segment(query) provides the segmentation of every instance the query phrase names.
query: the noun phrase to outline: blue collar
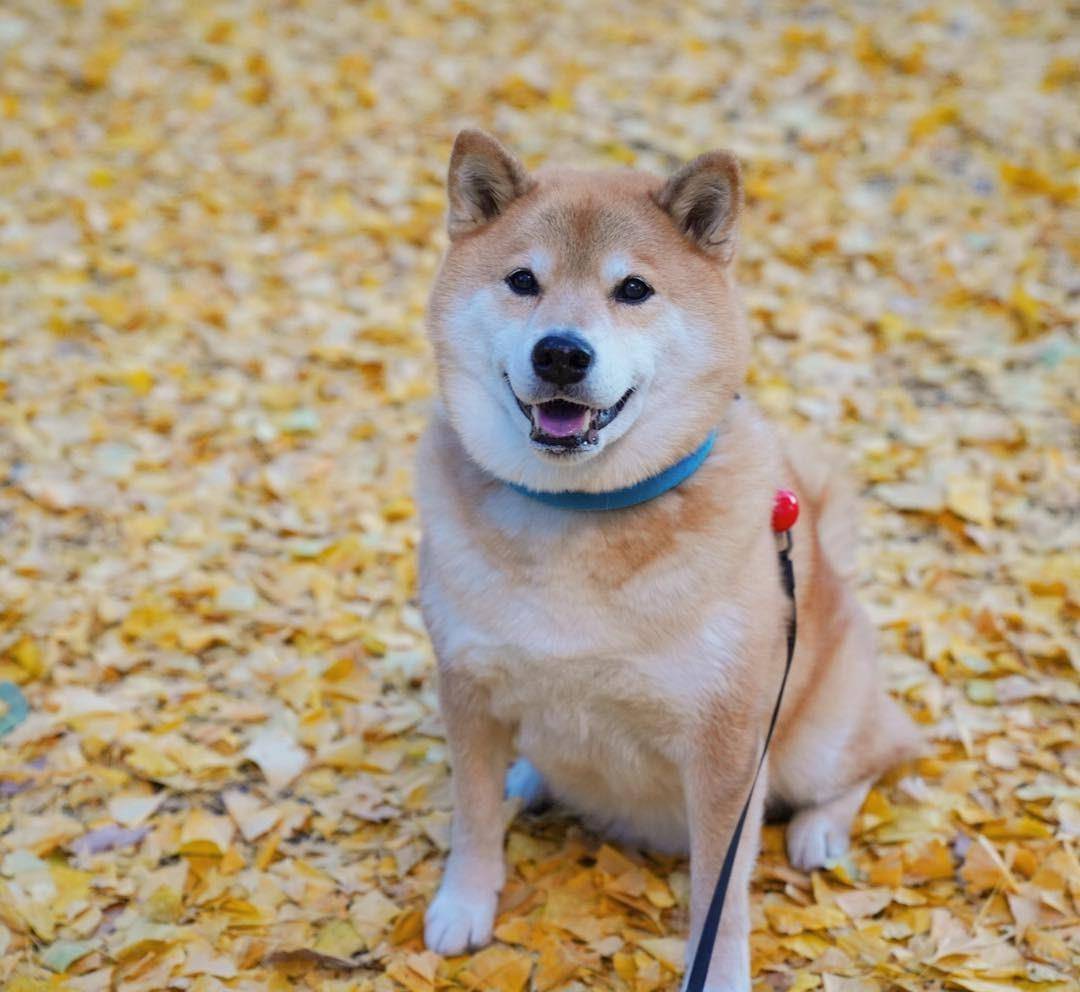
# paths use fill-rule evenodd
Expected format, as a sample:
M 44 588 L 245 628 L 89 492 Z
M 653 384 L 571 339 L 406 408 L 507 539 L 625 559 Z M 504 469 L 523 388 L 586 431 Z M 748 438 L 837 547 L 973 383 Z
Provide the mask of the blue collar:
M 510 488 L 521 494 L 553 507 L 575 510 L 612 510 L 628 508 L 651 500 L 676 487 L 693 475 L 705 460 L 713 448 L 716 438 L 716 431 L 712 431 L 697 449 L 683 459 L 659 473 L 631 486 L 608 492 L 565 491 L 557 492 L 536 491 L 517 484 L 507 483 Z

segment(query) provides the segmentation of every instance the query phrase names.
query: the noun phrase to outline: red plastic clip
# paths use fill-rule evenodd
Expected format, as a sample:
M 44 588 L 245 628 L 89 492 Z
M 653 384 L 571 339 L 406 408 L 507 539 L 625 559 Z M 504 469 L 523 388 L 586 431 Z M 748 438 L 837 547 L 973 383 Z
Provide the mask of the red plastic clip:
M 773 531 L 779 534 L 789 531 L 797 521 L 799 513 L 799 505 L 797 495 L 790 490 L 782 489 L 775 492 L 774 503 L 771 521 Z

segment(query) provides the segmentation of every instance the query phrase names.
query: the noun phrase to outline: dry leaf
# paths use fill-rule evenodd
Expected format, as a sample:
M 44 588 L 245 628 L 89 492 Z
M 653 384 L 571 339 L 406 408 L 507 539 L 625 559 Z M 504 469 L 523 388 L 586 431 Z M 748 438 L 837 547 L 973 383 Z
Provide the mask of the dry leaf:
M 306 767 L 309 759 L 307 753 L 282 731 L 268 729 L 258 732 L 244 753 L 245 757 L 257 764 L 273 790 L 281 790 L 290 784 Z

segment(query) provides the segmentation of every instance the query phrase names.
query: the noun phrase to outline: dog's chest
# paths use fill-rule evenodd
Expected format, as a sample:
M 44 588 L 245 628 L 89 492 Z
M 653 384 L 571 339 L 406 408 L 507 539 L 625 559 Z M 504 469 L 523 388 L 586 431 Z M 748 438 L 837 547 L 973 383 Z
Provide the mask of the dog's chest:
M 738 613 L 716 603 L 706 617 L 688 615 L 667 633 L 637 622 L 631 611 L 611 609 L 607 603 L 556 583 L 533 587 L 503 583 L 497 611 L 481 603 L 474 610 L 458 601 L 459 614 L 452 627 L 470 646 L 463 654 L 471 679 L 484 686 L 493 715 L 517 729 L 520 751 L 549 766 L 602 768 L 620 776 L 646 774 L 649 765 L 672 760 L 687 713 L 723 683 L 741 636 Z
M 490 532 L 429 529 L 422 554 L 421 591 L 426 618 L 442 662 L 480 690 L 492 715 L 515 730 L 518 751 L 534 763 L 559 798 L 630 835 L 664 848 L 678 848 L 683 841 L 681 773 L 703 705 L 734 682 L 746 639 L 749 606 L 739 595 L 737 577 L 717 575 L 721 552 L 707 541 L 687 542 L 676 551 L 648 561 L 626 578 L 610 579 L 596 556 L 613 538 L 567 527 L 528 504 L 528 519 L 519 526 L 513 513 L 490 514 Z
M 666 659 L 647 653 L 557 655 L 536 653 L 537 645 L 512 638 L 496 650 L 478 655 L 469 663 L 474 675 L 487 686 L 492 714 L 516 729 L 516 751 L 533 762 L 555 797 L 586 814 L 594 827 L 663 850 L 681 851 L 686 846 L 681 770 L 685 763 L 687 713 L 693 706 L 692 650 L 681 650 Z
M 521 728 L 522 737 L 549 737 L 579 751 L 582 741 L 640 735 L 664 738 L 702 698 L 722 687 L 743 637 L 745 611 L 692 553 L 614 586 L 588 580 L 588 542 L 575 535 L 543 532 L 543 517 L 515 536 L 528 550 L 528 567 L 517 570 L 466 542 L 431 551 L 441 568 L 424 569 L 423 593 L 426 613 L 444 659 L 468 667 L 470 679 L 484 685 L 496 717 Z M 443 535 L 431 534 L 433 546 Z
M 572 656 L 538 653 L 519 643 L 507 642 L 495 654 L 476 659 L 473 672 L 489 689 L 492 708 L 499 718 L 515 725 L 531 725 L 536 733 L 545 732 L 552 737 L 579 740 L 592 735 L 600 725 L 616 720 L 624 724 L 633 720 L 658 720 L 672 715 L 679 707 L 675 692 L 647 675 L 650 659 L 641 657 L 577 654 Z

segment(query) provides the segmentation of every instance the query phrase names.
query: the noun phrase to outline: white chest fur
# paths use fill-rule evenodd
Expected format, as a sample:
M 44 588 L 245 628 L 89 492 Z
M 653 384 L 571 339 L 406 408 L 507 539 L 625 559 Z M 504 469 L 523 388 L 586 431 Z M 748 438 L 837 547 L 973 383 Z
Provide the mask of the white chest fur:
M 694 624 L 671 606 L 680 596 L 666 597 L 662 588 L 626 588 L 603 599 L 574 583 L 556 554 L 546 561 L 544 582 L 513 581 L 505 575 L 492 576 L 490 565 L 476 549 L 457 548 L 452 571 L 429 572 L 424 591 L 425 612 L 446 664 L 468 668 L 469 678 L 484 687 L 493 716 L 515 729 L 518 750 L 536 766 L 555 795 L 588 815 L 606 831 L 663 850 L 684 850 L 686 831 L 680 773 L 687 714 L 722 686 L 742 638 L 744 619 L 742 608 L 714 601 L 705 617 L 690 610 Z

